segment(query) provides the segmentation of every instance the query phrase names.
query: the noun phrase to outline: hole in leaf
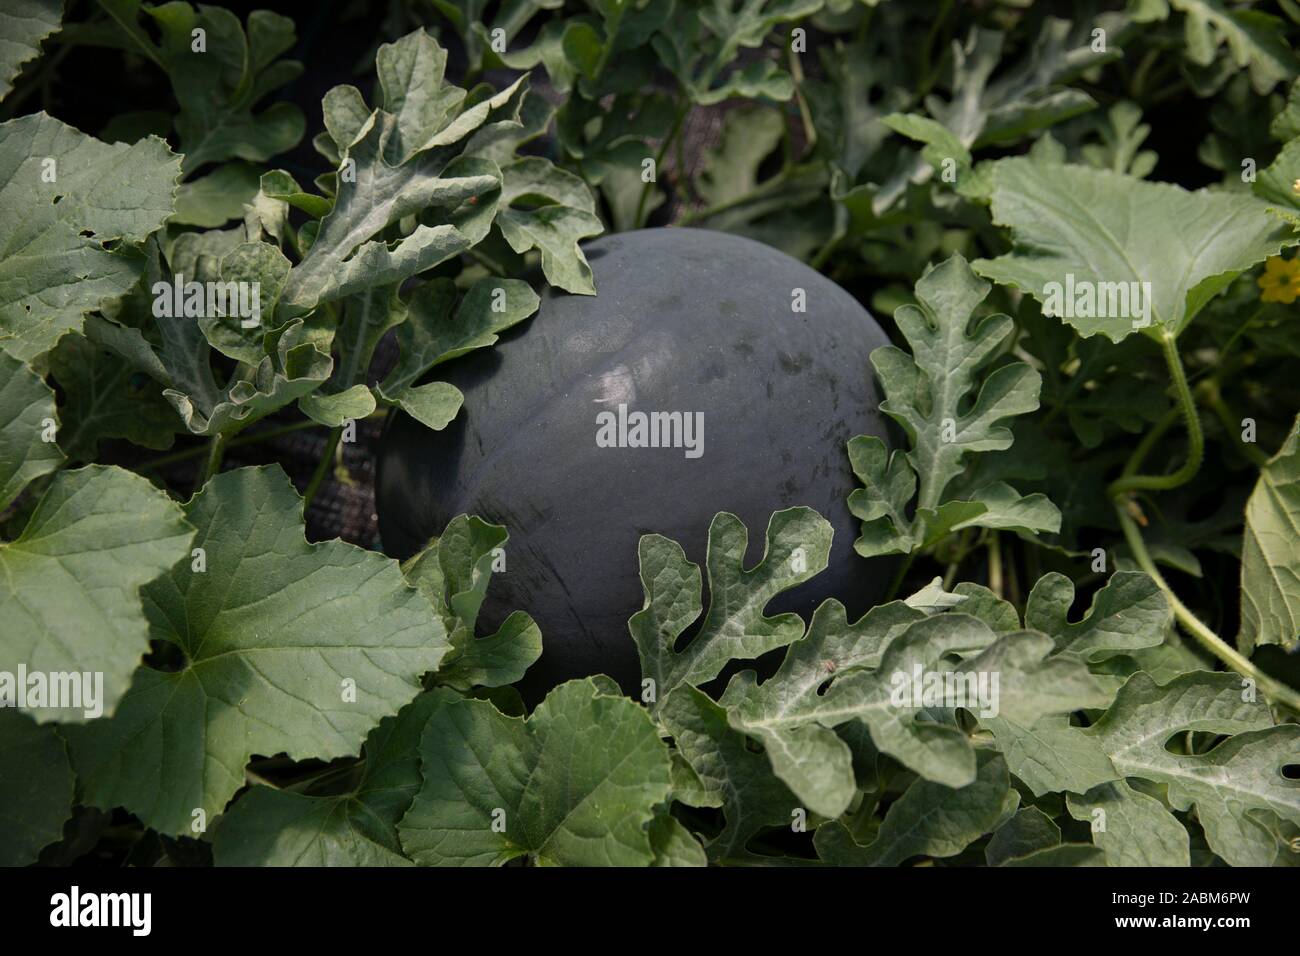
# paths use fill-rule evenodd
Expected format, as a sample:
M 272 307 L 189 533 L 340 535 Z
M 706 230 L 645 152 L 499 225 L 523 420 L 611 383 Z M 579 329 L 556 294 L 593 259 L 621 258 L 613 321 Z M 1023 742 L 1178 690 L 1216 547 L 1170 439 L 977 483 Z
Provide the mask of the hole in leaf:
M 1180 732 L 1173 735 L 1165 742 L 1164 748 L 1168 753 L 1179 756 L 1202 756 L 1213 750 L 1218 744 L 1227 739 L 1225 735 L 1202 731 Z
M 1282 776 L 1286 779 L 1300 781 L 1300 764 L 1287 764 L 1282 769 Z
M 178 672 L 185 669 L 188 665 L 187 657 L 179 646 L 167 640 L 152 640 L 150 650 L 144 659 L 144 664 L 156 670 L 166 672 Z

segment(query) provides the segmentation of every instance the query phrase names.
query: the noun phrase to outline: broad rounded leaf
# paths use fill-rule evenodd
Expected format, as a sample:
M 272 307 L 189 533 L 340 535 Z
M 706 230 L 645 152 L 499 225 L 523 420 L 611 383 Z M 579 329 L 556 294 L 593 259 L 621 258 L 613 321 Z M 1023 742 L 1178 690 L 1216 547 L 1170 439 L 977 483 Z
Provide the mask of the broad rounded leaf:
M 0 805 L 0 866 L 24 866 L 35 862 L 41 848 L 60 839 L 64 823 L 71 814 L 75 782 L 64 744 L 53 727 L 39 726 L 22 714 L 9 708 L 0 707 Z
M 1286 444 L 1263 468 L 1246 508 L 1246 524 L 1242 548 L 1240 645 L 1247 654 L 1258 644 L 1279 644 L 1292 651 L 1300 641 L 1300 420 L 1299 416 L 1292 426 Z
M 302 502 L 279 467 L 240 469 L 215 476 L 185 507 L 202 552 L 144 590 L 152 636 L 183 658 L 173 671 L 141 667 L 113 719 L 67 730 L 71 753 L 88 803 L 103 807 L 124 806 L 162 833 L 188 832 L 198 809 L 211 821 L 244 782 L 243 768 L 253 754 L 328 759 L 357 754 L 367 733 L 384 717 L 395 712 L 419 691 L 418 676 L 435 668 L 447 649 L 445 630 L 425 598 L 406 583 L 395 561 L 337 540 L 311 545 L 303 537 Z
M 22 362 L 0 351 L 0 510 L 9 505 L 34 478 L 57 469 L 65 457 L 56 443 L 44 440 L 47 430 L 46 422 L 57 425 L 54 393 L 32 369 Z
M 103 247 L 109 240 L 141 241 L 171 216 L 181 159 L 160 139 L 150 136 L 132 145 L 103 143 L 41 112 L 0 123 L 0 287 L 0 348 L 26 360 L 48 351 L 66 331 L 80 329 L 84 314 L 128 291 L 141 273 L 140 257 Z
M 655 859 L 647 828 L 670 789 L 669 753 L 646 711 L 625 697 L 605 696 L 590 679 L 569 682 L 553 690 L 527 720 L 502 715 L 490 702 L 465 699 L 439 709 L 427 724 L 421 746 L 424 784 L 399 828 L 403 847 L 412 859 L 426 865 L 492 865 L 527 855 L 542 865 L 650 865 Z
M 9 0 L 4 10 L 0 12 L 0 99 L 8 95 L 24 63 L 40 55 L 41 42 L 60 28 L 63 10 L 63 0 Z
M 0 670 L 16 674 L 20 664 L 30 673 L 53 673 L 102 674 L 103 714 L 112 714 L 148 646 L 148 627 L 140 588 L 163 573 L 188 554 L 193 531 L 179 506 L 144 478 L 115 467 L 94 465 L 56 475 L 18 539 L 0 546 Z M 84 721 L 86 708 L 28 707 L 35 720 Z
M 395 716 L 386 718 L 367 736 L 360 780 L 355 788 L 338 796 L 314 796 L 257 785 L 238 801 L 222 821 L 216 833 L 213 848 L 215 863 L 221 866 L 410 866 L 402 855 L 396 827 L 420 787 L 419 746 L 422 732 L 431 714 L 455 695 L 443 690 L 420 695 Z
M 1149 335 L 1178 335 L 1205 304 L 1243 271 L 1298 240 L 1270 211 L 1267 203 L 1247 193 L 1206 190 L 1190 192 L 1172 184 L 1148 182 L 1107 170 L 1015 158 L 998 162 L 993 171 L 992 213 L 996 223 L 1010 227 L 1017 249 L 996 259 L 975 261 L 976 272 L 999 283 L 1015 286 L 1056 311 L 1052 291 L 1059 293 L 1061 317 L 1084 337 L 1102 333 L 1115 342 L 1140 329 Z M 1092 289 L 1091 306 L 1084 305 L 1085 289 Z

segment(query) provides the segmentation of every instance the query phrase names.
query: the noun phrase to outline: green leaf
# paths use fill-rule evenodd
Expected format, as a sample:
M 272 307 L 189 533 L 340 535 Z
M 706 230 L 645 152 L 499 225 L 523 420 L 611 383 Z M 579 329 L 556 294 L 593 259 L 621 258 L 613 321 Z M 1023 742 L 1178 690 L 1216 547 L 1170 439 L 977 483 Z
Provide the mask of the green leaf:
M 701 867 L 707 865 L 707 854 L 688 828 L 665 811 L 660 810 L 649 825 L 649 835 L 654 856 L 653 867 Z
M 952 76 L 950 101 L 930 93 L 923 101 L 932 118 L 916 113 L 885 115 L 880 123 L 926 145 L 919 156 L 912 154 L 895 163 L 882 184 L 864 183 L 854 188 L 841 188 L 839 198 L 859 220 L 876 218 L 908 196 L 909 184 L 927 184 L 951 160 L 957 194 L 986 204 L 990 188 L 987 163 L 974 164 L 972 152 L 985 146 L 1008 146 L 1062 121 L 1095 108 L 1096 102 L 1089 94 L 1066 83 L 1122 54 L 1113 46 L 1103 53 L 1093 50 L 1096 22 L 1116 33 L 1104 16 L 1076 23 L 1049 16 L 1043 19 L 1038 36 L 1028 44 L 1025 56 L 1013 63 L 1003 63 L 1005 32 L 973 26 L 964 42 L 951 41 Z M 869 199 L 869 211 L 853 212 Z M 904 97 L 902 105 L 911 105 L 912 100 Z
M 1019 810 L 995 831 L 985 848 L 986 863 L 991 866 L 998 866 L 1010 860 L 1061 844 L 1061 831 L 1058 825 L 1038 807 L 1030 806 Z
M 830 599 L 816 609 L 806 636 L 791 644 L 776 674 L 754 689 L 744 675 L 733 680 L 722 700 L 732 726 L 764 744 L 774 771 L 816 813 L 833 818 L 844 812 L 856 790 L 848 745 L 830 729 L 835 725 L 818 723 L 815 716 L 825 684 L 836 674 L 863 668 L 878 669 L 885 650 L 895 638 L 926 614 L 899 601 L 876 607 L 850 626 L 843 606 Z
M 0 815 L 0 867 L 26 866 L 35 862 L 42 848 L 60 839 L 65 822 L 71 814 L 75 788 L 75 781 L 64 744 L 53 726 L 39 726 L 27 717 L 8 707 L 0 707 L 0 765 L 6 769 L 0 777 L 0 805 L 5 809 Z
M 239 162 L 223 164 L 201 178 L 181 184 L 176 193 L 176 210 L 170 221 L 177 225 L 193 225 L 202 228 L 222 227 L 227 221 L 244 217 L 244 204 L 252 202 L 259 189 L 260 175 L 255 166 Z
M 1106 118 L 1096 126 L 1099 143 L 1089 143 L 1082 146 L 1080 152 L 1085 161 L 1096 168 L 1110 169 L 1117 173 L 1145 179 L 1154 169 L 1159 159 L 1153 150 L 1142 150 L 1142 145 L 1150 134 L 1151 126 L 1142 122 L 1141 107 L 1130 101 L 1122 100 L 1112 105 L 1107 112 Z
M 1095 662 L 1109 657 L 1160 644 L 1172 624 L 1172 611 L 1164 594 L 1147 574 L 1129 571 L 1116 571 L 1095 595 L 1091 606 L 1080 622 L 1069 622 L 1068 615 L 1075 598 L 1074 584 L 1063 575 L 1053 572 L 1043 576 L 1031 590 L 1025 610 L 1025 626 L 1053 636 L 1058 650 L 1074 653 Z
M 964 45 L 953 42 L 954 77 L 952 102 L 945 104 L 932 97 L 926 100 L 929 111 L 967 147 L 1011 144 L 1034 132 L 1095 107 L 1094 99 L 1082 90 L 1063 85 L 1085 72 L 1121 55 L 1114 47 L 1103 53 L 1093 51 L 1092 22 L 1082 21 L 1078 23 L 1047 16 L 1025 57 L 1012 66 L 998 70 L 1006 35 L 998 31 L 975 27 Z
M 1297 69 L 1295 56 L 1284 38 L 1284 21 L 1274 16 L 1253 10 L 1230 9 L 1218 0 L 1168 0 L 1174 8 L 1185 14 L 1184 27 L 1185 54 L 1189 60 L 1201 66 L 1208 66 L 1214 63 L 1220 47 L 1226 45 L 1231 60 L 1238 69 L 1248 69 L 1254 89 L 1260 95 L 1267 94 L 1280 82 L 1294 78 Z
M 16 674 L 20 665 L 30 674 L 79 673 L 85 682 L 102 675 L 102 714 L 113 713 L 148 645 L 148 624 L 140 588 L 187 555 L 194 531 L 175 502 L 143 478 L 119 468 L 93 465 L 56 475 L 17 540 L 0 544 L 0 612 L 6 624 L 0 635 L 0 670 Z M 22 708 L 38 721 L 80 722 L 87 719 L 85 707 L 54 708 L 48 705 Z
M 1108 866 L 1190 866 L 1189 837 L 1183 825 L 1158 799 L 1133 789 L 1123 780 L 1097 786 L 1082 796 L 1067 793 L 1067 806 L 1071 817 L 1091 824 L 1094 844 L 1105 852 Z
M 204 276 L 210 281 L 215 278 L 227 288 L 229 283 L 235 283 L 249 290 L 246 306 L 232 294 L 223 302 L 215 302 L 216 309 L 198 318 L 198 324 L 209 344 L 223 354 L 249 365 L 257 365 L 268 353 L 266 342 L 267 331 L 283 329 L 285 323 L 275 321 L 277 304 L 290 271 L 290 262 L 274 245 L 261 241 L 240 243 L 220 257 L 219 276 Z M 252 289 L 258 290 L 255 303 L 251 294 Z
M 357 384 L 341 392 L 325 393 L 319 390 L 305 395 L 297 401 L 299 409 L 310 418 L 319 423 L 331 427 L 339 427 L 351 420 L 359 420 L 368 416 L 376 410 L 376 402 L 369 388 L 364 385 Z
M 515 683 L 541 655 L 541 631 L 527 613 L 515 610 L 492 636 L 475 637 L 477 618 L 495 563 L 504 557 L 508 535 L 504 526 L 491 524 L 477 517 L 461 515 L 452 519 L 442 535 L 402 566 L 406 577 L 421 590 L 442 619 L 451 647 L 437 674 L 438 682 L 467 691 L 473 686 L 496 687 Z
M 57 425 L 54 393 L 32 369 L 24 363 L 0 350 L 0 510 L 7 508 L 30 482 L 59 468 L 65 456 L 55 442 L 43 440 L 47 430 L 46 422 Z
M 1065 791 L 1080 793 L 1119 777 L 1099 741 L 1070 724 L 1068 714 L 1047 715 L 1026 725 L 1002 717 L 981 719 L 980 724 L 992 733 L 1006 759 L 1011 772 L 1036 795 Z
M 1103 334 L 1116 343 L 1139 328 L 1149 336 L 1178 335 L 1205 305 L 1244 270 L 1298 241 L 1259 200 L 1245 193 L 1204 190 L 1189 192 L 1173 184 L 1147 182 L 1108 171 L 1015 158 L 999 161 L 993 169 L 993 221 L 1010 228 L 1017 249 L 1003 256 L 975 261 L 975 271 L 992 280 L 1020 289 L 1062 316 L 1081 336 Z M 1109 289 L 1131 290 L 1136 282 L 1141 296 L 1109 296 Z M 1067 275 L 1073 276 L 1074 302 L 1068 301 Z M 1092 289 L 1090 306 L 1083 290 Z
M 63 0 L 13 0 L 0 15 L 0 78 L 0 100 L 8 95 L 24 64 L 40 55 L 42 41 L 60 29 L 63 11 Z
M 221 7 L 174 2 L 148 7 L 136 0 L 102 0 L 125 39 L 127 47 L 141 50 L 167 71 L 180 110 L 175 120 L 187 176 L 204 164 L 232 159 L 262 162 L 297 145 L 306 126 L 302 111 L 283 99 L 256 113 L 260 100 L 300 75 L 303 66 L 296 61 L 275 59 L 296 44 L 293 20 L 267 10 L 255 10 L 248 15 L 246 33 L 237 16 Z M 150 15 L 161 39 L 156 45 L 139 22 L 140 12 Z M 203 49 L 197 49 L 194 30 L 203 30 Z
M 786 129 L 785 117 L 778 110 L 768 107 L 757 106 L 745 109 L 727 111 L 723 124 L 722 137 L 718 146 L 706 152 L 696 190 L 705 206 L 713 206 L 739 200 L 753 192 L 759 181 L 758 175 L 760 164 L 780 144 Z
M 1264 466 L 1247 504 L 1242 552 L 1241 589 L 1241 626 L 1237 644 L 1247 654 L 1260 644 L 1279 644 L 1292 651 L 1300 640 L 1300 417 L 1296 417 L 1283 448 Z
M 904 428 L 913 449 L 905 454 L 920 480 L 917 507 L 933 511 L 942 503 L 944 490 L 962 469 L 963 455 L 972 452 L 1003 450 L 1012 444 L 1011 432 L 997 423 L 1008 417 L 1036 409 L 1040 376 L 1024 363 L 1001 366 L 977 387 L 976 373 L 991 360 L 1014 326 L 1007 315 L 992 315 L 978 322 L 968 335 L 971 315 L 989 292 L 990 286 L 976 278 L 963 258 L 955 255 L 926 273 L 916 286 L 917 305 L 902 306 L 894 316 L 914 355 L 889 345 L 872 352 L 872 363 L 889 398 L 880 407 Z M 972 396 L 974 401 L 963 415 L 962 409 Z
M 702 581 L 699 566 L 689 561 L 679 544 L 658 534 L 644 535 L 638 544 L 639 570 L 646 604 L 629 619 L 629 629 L 638 649 L 643 677 L 654 681 L 654 698 L 661 703 L 678 684 L 701 684 L 717 676 L 731 659 L 751 659 L 794 641 L 803 635 L 804 623 L 794 612 L 767 618 L 763 610 L 773 598 L 813 577 L 827 566 L 832 530 L 828 522 L 806 506 L 775 512 L 768 525 L 763 559 L 751 570 L 743 567 L 749 534 L 741 521 L 731 513 L 719 513 L 710 524 L 706 557 L 711 602 L 697 633 L 685 648 L 676 650 L 680 637 L 702 615 Z
M 668 798 L 669 755 L 646 711 L 625 697 L 605 696 L 590 679 L 567 682 L 552 691 L 527 720 L 504 716 L 486 701 L 462 700 L 439 709 L 428 722 L 420 745 L 424 783 L 399 827 L 403 847 L 411 858 L 424 865 L 498 865 L 526 854 L 540 865 L 649 865 L 656 859 L 647 830 L 658 804 Z
M 859 846 L 842 823 L 820 828 L 814 838 L 818 854 L 825 862 L 842 866 L 896 866 L 916 856 L 939 858 L 955 856 L 1014 812 L 1019 798 L 1010 787 L 1006 764 L 998 754 L 983 754 L 974 780 L 962 788 L 954 789 L 922 779 L 917 780 L 888 808 L 875 840 L 867 846 Z
M 472 69 L 478 70 L 497 57 L 491 48 L 491 31 L 502 30 L 509 48 L 519 31 L 525 27 L 539 10 L 558 8 L 562 0 L 522 0 L 497 7 L 491 20 L 484 18 L 489 5 L 488 0 L 432 0 L 434 6 L 449 22 L 464 43 L 467 57 Z
M 421 735 L 432 713 L 456 697 L 445 690 L 419 695 L 396 715 L 384 718 L 365 740 L 360 781 L 347 793 L 334 796 L 315 796 L 258 785 L 237 801 L 218 827 L 213 843 L 214 860 L 218 866 L 411 866 L 402 854 L 396 826 L 410 806 L 421 785 L 419 749 Z
M 495 343 L 499 333 L 526 319 L 537 310 L 540 300 L 524 280 L 492 278 L 479 279 L 466 293 L 457 306 L 455 285 L 448 279 L 436 279 L 417 288 L 406 308 L 406 319 L 396 333 L 399 357 L 396 365 L 374 391 L 380 402 L 399 407 L 435 431 L 446 426 L 456 415 L 464 399 L 461 391 L 443 381 L 415 385 L 433 367 Z
M 841 614 L 832 605 L 826 623 L 787 651 L 787 662 L 775 677 L 758 686 L 751 670 L 735 676 L 721 699 L 732 726 L 764 744 L 776 774 L 816 811 L 831 816 L 844 812 L 854 786 L 845 748 L 829 730 L 852 719 L 867 725 L 875 746 L 927 779 L 954 788 L 966 786 L 976 777 L 976 756 L 964 732 L 934 716 L 937 709 L 963 706 L 982 717 L 1031 722 L 1040 716 L 1104 704 L 1108 698 L 1080 661 L 1052 655 L 1052 639 L 1033 632 L 1013 632 L 999 637 L 982 620 L 959 613 L 925 616 L 919 611 L 887 605 L 868 614 L 850 634 L 852 652 L 842 663 L 835 652 L 845 649 Z M 931 679 L 939 689 L 951 682 L 953 701 L 940 694 L 933 703 L 917 694 L 929 695 Z M 875 629 L 875 648 L 862 642 L 862 632 Z M 882 651 L 877 662 L 862 656 L 865 648 Z M 960 654 L 967 658 L 954 668 L 948 659 Z
M 703 105 L 718 103 L 734 96 L 750 98 L 765 97 L 779 101 L 788 100 L 794 92 L 791 77 L 770 60 L 758 59 L 733 67 L 741 50 L 760 47 L 778 25 L 799 20 L 817 11 L 824 0 L 716 0 L 710 4 L 684 4 L 671 20 L 672 28 L 658 33 L 652 38 L 654 49 L 662 62 L 678 79 L 694 102 Z
M 446 382 L 433 382 L 420 386 L 412 386 L 402 389 L 395 399 L 385 398 L 385 404 L 397 407 L 427 427 L 435 431 L 445 428 L 455 417 L 463 404 L 463 392 Z
M 331 342 L 337 359 L 329 380 L 318 390 L 299 400 L 299 408 L 310 418 L 335 428 L 350 419 L 364 418 L 377 408 L 376 398 L 367 384 L 374 352 L 379 342 L 389 330 L 402 324 L 407 318 L 407 308 L 398 295 L 396 286 L 377 286 L 362 293 L 350 296 L 344 300 L 341 320 Z
M 904 454 L 891 453 L 883 441 L 875 436 L 856 436 L 849 441 L 847 448 L 854 474 L 863 487 L 854 489 L 849 496 L 848 505 L 851 514 L 861 522 L 861 534 L 855 542 L 855 550 L 864 557 L 909 553 L 916 547 L 915 528 L 908 516 L 908 508 L 916 492 L 917 479 Z
M 417 65 L 443 62 L 445 55 L 433 39 L 419 29 L 392 44 L 382 44 L 376 58 L 381 78 L 378 108 L 370 112 L 355 87 L 337 87 L 324 98 L 325 121 L 332 143 L 330 150 L 342 160 L 333 208 L 324 216 L 309 250 L 290 275 L 282 298 L 293 314 L 307 313 L 319 304 L 361 292 L 376 285 L 394 285 L 466 251 L 486 238 L 501 202 L 502 172 L 498 164 L 477 154 L 498 134 L 521 129 L 520 108 L 528 86 L 524 77 L 507 89 L 466 108 L 464 91 L 445 83 L 436 69 L 409 91 L 400 85 L 400 77 Z M 417 225 L 392 241 L 384 231 L 409 216 L 417 216 Z
M 1197 671 L 1178 677 L 1162 687 L 1140 672 L 1123 685 L 1113 705 L 1086 733 L 1100 743 L 1120 776 L 1140 778 L 1168 787 L 1168 802 L 1175 810 L 1194 810 L 1211 849 L 1231 865 L 1271 865 L 1276 849 L 1273 839 L 1261 840 L 1261 827 L 1247 811 L 1268 811 L 1293 824 L 1300 823 L 1300 782 L 1283 777 L 1282 767 L 1300 762 L 1300 726 L 1293 724 L 1274 725 L 1268 706 L 1237 674 Z M 1172 737 L 1196 731 L 1232 735 L 1207 752 L 1190 755 L 1172 754 L 1165 746 Z
M 208 411 L 195 403 L 191 396 L 174 389 L 165 389 L 163 394 L 173 405 L 190 431 L 195 434 L 210 435 L 236 431 L 316 390 L 329 376 L 333 361 L 312 338 L 301 319 L 296 319 L 277 332 L 269 333 L 265 340 L 268 352 L 255 367 L 245 370 L 246 377 L 237 378 L 228 388 L 224 397 Z
M 368 730 L 416 696 L 419 676 L 435 668 L 447 650 L 445 631 L 426 599 L 404 581 L 396 562 L 337 540 L 309 545 L 303 538 L 302 503 L 279 467 L 239 469 L 214 476 L 185 507 L 205 563 L 183 562 L 143 592 L 153 640 L 164 642 L 177 661 L 172 670 L 141 667 L 112 719 L 65 731 L 88 804 L 125 807 L 161 833 L 189 832 L 197 809 L 212 820 L 244 783 L 243 768 L 252 754 L 328 759 L 356 754 Z
M 170 216 L 181 159 L 153 136 L 131 145 L 102 143 L 40 112 L 0 124 L 0 257 L 0 348 L 28 361 L 49 350 L 69 330 L 80 330 L 84 314 L 126 293 L 141 274 L 139 258 L 123 248 L 110 251 L 105 245 L 119 239 L 126 244 L 141 242 Z
M 87 338 L 121 357 L 163 385 L 163 394 L 191 433 L 206 435 L 235 431 L 317 389 L 328 379 L 333 362 L 321 347 L 322 331 L 297 319 L 267 334 L 238 328 L 239 323 L 224 319 L 154 318 L 154 284 L 169 285 L 175 280 L 164 268 L 155 242 L 146 244 L 145 276 L 118 309 L 117 321 L 91 315 L 86 322 Z M 262 297 L 268 312 L 286 261 L 274 247 L 266 243 L 228 243 L 219 233 L 185 233 L 172 247 L 178 273 L 210 280 L 214 261 L 233 260 L 245 274 L 269 276 Z M 238 367 L 225 389 L 216 385 L 204 330 L 225 349 L 247 356 L 249 364 Z M 200 238 L 182 244 L 186 235 Z M 203 252 L 210 245 L 217 256 Z
M 771 827 L 789 827 L 801 805 L 797 797 L 773 775 L 766 758 L 751 749 L 744 735 L 729 726 L 726 711 L 704 693 L 689 685 L 682 685 L 663 698 L 660 718 L 674 739 L 677 751 L 689 765 L 709 805 L 721 805 L 726 823 L 721 832 L 704 845 L 710 861 L 762 861 L 764 857 L 747 849 L 749 842 L 760 832 Z
M 64 391 L 66 399 L 61 411 L 60 441 L 71 460 L 92 461 L 97 457 L 99 441 L 107 439 L 125 439 L 142 447 L 160 450 L 170 448 L 182 424 L 174 409 L 164 398 L 160 387 L 125 361 L 80 335 L 72 334 L 63 337 L 49 356 L 50 371 Z
M 592 295 L 596 293 L 590 268 L 578 245 L 580 240 L 601 234 L 603 227 L 595 212 L 594 199 L 582 180 L 539 157 L 527 157 L 503 167 L 504 182 L 497 225 L 513 251 L 520 254 L 535 249 L 540 253 L 542 268 L 548 283 L 572 293 Z
M 341 321 L 331 343 L 339 358 L 329 383 L 331 391 L 339 391 L 366 383 L 376 346 L 388 331 L 408 321 L 408 306 L 398 297 L 396 286 L 376 286 L 363 293 L 351 296 L 344 301 Z M 418 300 L 421 296 L 422 285 L 412 298 Z M 407 360 L 402 348 L 399 363 Z
M 968 198 L 987 202 L 989 195 L 989 184 L 984 165 L 976 169 L 970 150 L 943 124 L 919 114 L 895 114 L 882 117 L 881 122 L 890 129 L 924 144 L 921 155 L 932 173 L 936 171 L 948 172 L 950 167 L 952 179 L 943 180 L 955 182 L 955 191 Z
M 395 120 L 377 111 L 364 127 L 362 138 L 351 145 L 349 159 L 357 163 L 356 182 L 343 177 L 335 204 L 320 224 L 320 229 L 302 262 L 291 272 L 282 297 L 291 314 L 303 314 L 324 303 L 357 293 L 375 285 L 392 285 L 470 249 L 486 233 L 485 222 L 490 222 L 500 187 L 499 171 L 494 163 L 468 158 L 444 162 L 436 150 L 423 162 L 421 153 L 401 167 L 387 166 L 381 151 Z M 392 247 L 375 237 L 382 229 L 405 216 L 437 209 L 438 225 L 422 224 Z
M 864 523 L 854 549 L 864 556 L 908 552 L 931 545 L 953 531 L 968 527 L 988 527 L 1032 532 L 1060 530 L 1060 512 L 1041 494 L 1022 497 L 1006 483 L 994 482 L 967 493 L 967 497 L 948 499 L 947 489 L 964 470 L 967 453 L 1004 450 L 1012 444 L 1011 432 L 1000 422 L 1038 407 L 1039 374 L 1024 362 L 1005 363 L 986 376 L 979 375 L 1012 332 L 1014 324 L 1006 314 L 982 318 L 968 335 L 971 317 L 991 288 L 975 276 L 959 254 L 928 271 L 915 286 L 917 304 L 900 307 L 894 317 L 914 354 L 889 345 L 875 350 L 870 357 L 887 398 L 879 407 L 904 428 L 911 450 L 888 452 L 880 438 L 859 435 L 848 444 L 851 463 L 864 488 L 854 490 L 849 499 L 849 510 Z M 907 519 L 908 504 L 916 492 L 915 518 Z
M 1099 867 L 1107 865 L 1106 857 L 1100 848 L 1085 844 L 1063 844 L 1036 851 L 1025 856 L 1008 860 L 1000 865 L 1016 867 Z

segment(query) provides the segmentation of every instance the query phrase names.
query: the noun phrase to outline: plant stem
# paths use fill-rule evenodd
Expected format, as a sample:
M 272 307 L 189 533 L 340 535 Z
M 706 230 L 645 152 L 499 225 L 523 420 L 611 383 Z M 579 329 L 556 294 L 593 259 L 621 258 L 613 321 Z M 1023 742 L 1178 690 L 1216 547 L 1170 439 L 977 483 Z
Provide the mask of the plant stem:
M 325 427 L 314 421 L 309 419 L 287 425 L 251 434 L 241 435 L 225 441 L 226 449 L 262 442 L 310 427 Z M 140 471 L 157 469 L 177 462 L 189 460 L 210 452 L 210 446 L 206 444 L 172 453 L 156 458 L 134 467 Z
M 782 189 L 787 181 L 800 167 L 794 166 L 786 168 L 751 191 L 702 209 L 685 211 L 678 221 L 678 226 L 687 226 L 763 198 Z
M 1235 438 L 1238 449 L 1256 466 L 1262 468 L 1268 463 L 1269 457 L 1254 444 L 1241 439 L 1240 434 L 1241 422 L 1235 419 L 1222 397 L 1217 381 L 1211 379 L 1202 383 L 1197 392 L 1206 406 L 1213 411 L 1227 433 Z
M 787 56 L 795 91 L 795 97 L 804 133 L 805 156 L 817 141 L 817 132 L 806 100 L 803 93 L 805 78 L 799 55 L 793 51 L 793 35 L 794 27 L 792 23 L 787 33 Z
M 998 598 L 1003 598 L 1003 584 L 1002 563 L 999 536 L 993 532 L 989 537 L 987 544 L 989 568 L 988 570 L 989 588 Z
M 833 252 L 837 249 L 844 237 L 843 233 L 833 237 L 826 242 L 810 262 L 810 267 L 818 271 L 820 271 Z
M 342 427 L 334 427 L 327 438 L 326 446 L 315 470 L 303 494 L 303 508 L 305 512 L 321 485 L 330 466 L 342 434 Z
M 248 768 L 245 768 L 245 774 L 246 782 L 255 785 L 260 785 L 277 790 L 282 789 L 279 785 Z
M 1300 713 L 1300 692 L 1273 678 L 1259 669 L 1247 658 L 1217 635 L 1183 604 L 1158 569 L 1147 548 L 1136 523 L 1120 502 L 1116 502 L 1116 513 L 1126 540 L 1138 564 L 1165 594 L 1176 618 L 1186 632 L 1212 654 L 1236 672 L 1253 680 L 1258 688 L 1269 698 L 1293 711 Z
M 914 559 L 914 554 L 908 554 L 900 563 L 897 571 L 881 603 L 886 603 L 895 599 L 912 564 Z
M 685 99 L 678 110 L 672 127 L 660 147 L 655 159 L 655 179 L 659 177 L 664 159 L 681 130 L 689 110 L 690 100 Z M 655 180 L 644 182 L 638 201 L 634 222 L 637 227 L 644 226 L 645 211 Z M 679 170 L 679 175 L 685 171 Z
M 1135 448 L 1122 473 L 1123 477 L 1135 475 L 1152 449 L 1176 422 L 1182 413 L 1181 408 L 1173 407 L 1162 418 L 1141 440 Z
M 208 456 L 205 466 L 198 479 L 195 486 L 196 491 L 204 486 L 209 479 L 219 472 L 225 452 L 225 440 L 223 435 L 219 433 L 212 437 L 208 447 Z
M 1161 338 L 1161 344 L 1175 389 L 1178 405 L 1186 425 L 1188 436 L 1188 451 L 1186 460 L 1176 472 L 1161 475 L 1124 474 L 1109 486 L 1108 493 L 1111 498 L 1137 490 L 1169 490 L 1180 486 L 1191 480 L 1199 470 L 1203 459 L 1204 440 L 1196 406 L 1186 378 L 1173 334 L 1165 330 Z M 1146 444 L 1149 451 L 1150 444 L 1145 441 L 1138 446 L 1140 451 Z

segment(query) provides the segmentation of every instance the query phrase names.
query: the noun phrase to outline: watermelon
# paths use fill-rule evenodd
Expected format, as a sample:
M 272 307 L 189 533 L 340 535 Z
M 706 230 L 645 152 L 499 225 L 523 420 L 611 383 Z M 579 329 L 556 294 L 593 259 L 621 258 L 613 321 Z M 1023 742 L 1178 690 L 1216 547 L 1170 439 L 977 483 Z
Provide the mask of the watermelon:
M 465 407 L 447 428 L 434 432 L 398 411 L 390 417 L 380 445 L 376 494 L 380 533 L 386 552 L 401 559 L 414 554 L 459 513 L 476 514 L 509 528 L 503 572 L 494 573 L 480 617 L 480 633 L 490 633 L 513 609 L 527 610 L 541 626 L 544 651 L 522 686 L 529 697 L 570 678 L 604 672 L 634 692 L 640 669 L 626 619 L 644 603 L 637 567 L 637 539 L 651 531 L 673 538 L 702 566 L 710 519 L 721 510 L 739 515 L 750 530 L 748 562 L 759 561 L 771 512 L 798 504 L 812 507 L 832 522 L 834 537 L 829 569 L 769 604 L 769 614 L 792 610 L 806 615 L 824 598 L 835 595 L 854 613 L 868 609 L 883 591 L 890 562 L 864 561 L 852 550 L 856 529 L 845 502 L 855 485 L 845 447 L 850 438 L 863 433 L 889 439 L 867 356 L 888 339 L 864 307 L 832 281 L 776 249 L 733 234 L 664 227 L 610 235 L 585 246 L 598 289 L 595 297 L 548 292 L 534 318 L 505 334 L 497 345 L 438 368 L 436 375 L 462 389 Z

